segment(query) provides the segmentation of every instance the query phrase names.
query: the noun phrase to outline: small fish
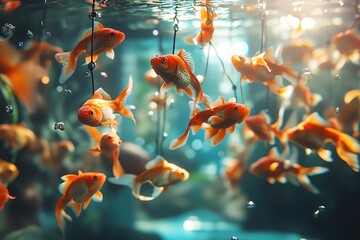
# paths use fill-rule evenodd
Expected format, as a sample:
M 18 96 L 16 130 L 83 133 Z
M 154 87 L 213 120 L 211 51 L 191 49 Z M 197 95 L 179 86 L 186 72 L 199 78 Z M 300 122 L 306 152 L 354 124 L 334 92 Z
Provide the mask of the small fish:
M 8 142 L 6 143 L 12 148 L 22 149 L 25 148 L 32 148 L 37 142 L 37 138 L 33 131 L 22 125 L 18 124 L 0 124 L 0 141 Z
M 193 73 L 194 69 L 194 65 L 193 60 L 190 54 L 183 49 L 178 51 L 178 55 L 170 54 L 169 55 L 157 56 L 151 59 L 151 63 L 152 67 L 155 71 L 164 81 L 163 85 L 161 87 L 161 92 L 167 92 L 170 87 L 176 87 L 177 92 L 182 95 L 181 89 L 191 98 L 194 99 L 194 96 L 190 86 L 195 90 L 195 96 L 194 107 L 200 100 L 206 107 L 210 108 L 208 96 L 203 93 L 200 81 L 197 78 Z
M 323 148 L 323 147 L 326 142 L 330 142 L 335 145 L 337 153 L 341 159 L 345 161 L 352 169 L 352 170 L 357 172 L 359 171 L 358 156 L 357 154 L 360 154 L 360 145 L 355 138 L 352 137 L 328 126 L 324 119 L 322 119 L 316 111 L 310 115 L 302 122 L 296 126 L 285 131 L 286 137 L 291 141 L 305 148 L 307 155 L 314 151 L 324 160 L 329 162 L 333 161 L 331 155 L 331 151 Z
M 328 171 L 328 169 L 323 167 L 316 167 L 306 168 L 299 165 L 300 164 L 293 163 L 289 160 L 285 160 L 281 158 L 275 147 L 269 151 L 268 156 L 263 157 L 251 164 L 249 168 L 249 172 L 257 176 L 267 178 L 269 183 L 273 184 L 277 181 L 281 183 L 286 183 L 288 180 L 295 185 L 299 185 L 299 183 L 307 190 L 315 194 L 319 194 L 319 190 L 311 183 L 308 177 L 313 175 L 322 174 Z
M 314 47 L 313 43 L 309 40 L 299 39 L 295 39 L 297 40 L 294 40 L 290 43 L 282 47 L 281 54 L 281 56 L 285 64 L 290 67 L 290 66 L 303 65 L 307 65 L 310 60 L 311 60 L 313 55 Z
M 55 58 L 58 62 L 63 64 L 63 68 L 59 80 L 61 84 L 65 82 L 74 72 L 76 68 L 77 63 L 77 59 L 80 54 L 84 52 L 86 53 L 86 63 L 89 63 L 91 60 L 91 46 L 92 34 L 91 29 L 85 32 L 83 37 L 71 52 L 59 53 L 55 55 Z M 125 38 L 125 34 L 117 30 L 110 28 L 104 28 L 101 23 L 97 22 L 93 37 L 94 41 L 93 60 L 95 62 L 99 55 L 106 52 L 106 56 L 110 58 L 110 59 L 114 59 L 115 54 L 113 48 L 120 44 Z
M 55 214 L 59 228 L 60 228 L 64 234 L 65 226 L 64 217 L 70 221 L 73 219 L 64 210 L 67 205 L 71 206 L 77 217 L 81 214 L 82 208 L 86 209 L 92 199 L 95 201 L 102 201 L 103 197 L 102 193 L 100 191 L 106 179 L 105 175 L 101 173 L 93 172 L 84 173 L 79 170 L 78 175 L 72 174 L 65 175 L 61 178 L 65 182 L 59 185 L 59 190 L 63 195 L 58 201 L 55 208 Z
M 19 170 L 16 166 L 16 165 L 7 161 L 3 160 L 0 159 L 0 182 L 1 182 L 6 186 L 13 182 L 18 176 L 19 174 Z
M 2 211 L 5 205 L 8 201 L 10 199 L 15 199 L 16 197 L 10 195 L 6 186 L 0 181 L 0 211 Z
M 201 7 L 200 13 L 201 25 L 201 31 L 195 38 L 191 37 L 186 38 L 185 41 L 186 43 L 198 45 L 202 46 L 202 47 L 211 42 L 213 33 L 214 31 L 214 24 L 213 26 L 214 18 L 218 16 L 217 15 L 216 13 L 209 11 L 207 6 L 205 7 Z
M 242 104 L 236 103 L 234 98 L 231 98 L 227 104 L 221 96 L 214 104 L 210 109 L 203 110 L 196 113 L 191 118 L 183 135 L 178 138 L 173 140 L 170 145 L 170 149 L 175 149 L 180 147 L 184 145 L 189 137 L 190 127 L 195 135 L 203 124 L 207 123 L 205 129 L 205 141 L 210 140 L 212 146 L 215 146 L 222 142 L 227 132 L 231 135 L 235 129 L 235 125 L 243 122 L 250 112 L 249 108 Z
M 0 9 L 4 11 L 5 12 L 9 12 L 14 10 L 21 6 L 21 1 L 5 0 L 0 1 L 3 3 L 3 7 L 1 8 Z
M 179 182 L 185 181 L 189 178 L 189 174 L 186 170 L 166 161 L 163 157 L 157 156 L 156 158 L 148 162 L 145 166 L 146 170 L 136 176 L 131 174 L 126 174 L 122 176 L 118 179 L 114 178 L 110 178 L 109 181 L 114 184 L 129 186 L 132 190 L 132 194 L 137 198 L 143 201 L 149 201 L 159 196 L 162 192 L 167 190 L 170 186 L 175 184 Z M 154 188 L 152 196 L 145 196 L 140 194 L 140 190 L 142 185 L 147 182 L 150 183 Z
M 158 86 L 158 87 L 162 85 L 163 79 L 158 75 L 157 74 L 152 67 L 151 69 L 147 71 L 144 75 L 144 80 L 145 78 L 146 82 L 153 86 Z
M 116 178 L 118 178 L 125 173 L 124 172 L 124 171 L 120 164 L 119 159 L 120 150 L 120 146 L 122 143 L 122 141 L 116 133 L 117 132 L 110 132 L 101 134 L 97 129 L 92 127 L 86 126 L 86 128 L 88 132 L 92 137 L 95 141 L 95 148 L 91 149 L 89 151 L 104 153 L 112 157 L 113 163 L 113 173 Z
M 82 107 L 78 111 L 78 120 L 82 123 L 94 127 L 109 125 L 113 128 L 117 126 L 118 122 L 115 118 L 114 112 L 118 112 L 118 113 L 131 119 L 136 123 L 132 112 L 129 106 L 123 105 L 123 104 L 132 91 L 133 81 L 132 77 L 130 75 L 128 84 L 115 100 L 111 100 L 111 97 L 101 88 L 97 89 L 92 97 L 92 98 L 85 102 Z
M 340 53 L 341 54 L 340 58 L 337 63 L 335 68 L 336 70 L 340 70 L 342 68 L 345 63 L 347 59 L 350 59 L 352 63 L 357 64 L 359 64 L 360 56 L 360 36 L 356 35 L 356 30 L 353 28 L 345 31 L 346 32 L 341 32 L 337 34 L 333 37 L 333 44 L 335 47 Z
M 229 183 L 231 187 L 233 194 L 237 194 L 239 192 L 238 188 L 238 184 L 240 180 L 243 176 L 246 169 L 246 167 L 247 159 L 238 159 L 232 158 L 230 163 L 226 168 L 223 173 L 224 177 Z
M 260 82 L 269 87 L 274 93 L 278 94 L 277 91 L 284 87 L 282 84 L 282 80 L 281 76 L 288 80 L 291 84 L 295 85 L 297 78 L 297 74 L 288 67 L 284 65 L 280 65 L 276 63 L 273 59 L 272 53 L 270 48 L 264 52 L 253 57 L 249 58 L 243 57 L 245 56 L 233 55 L 231 59 L 233 64 L 233 65 L 238 72 L 241 73 L 241 77 L 240 81 L 245 80 L 252 82 Z
M 65 160 L 69 155 L 75 151 L 75 149 L 74 145 L 71 141 L 65 140 L 53 142 L 50 143 L 46 140 L 42 139 L 40 140 L 41 158 L 42 162 L 45 166 L 54 168 L 55 169 L 60 169 L 60 168 L 63 164 Z

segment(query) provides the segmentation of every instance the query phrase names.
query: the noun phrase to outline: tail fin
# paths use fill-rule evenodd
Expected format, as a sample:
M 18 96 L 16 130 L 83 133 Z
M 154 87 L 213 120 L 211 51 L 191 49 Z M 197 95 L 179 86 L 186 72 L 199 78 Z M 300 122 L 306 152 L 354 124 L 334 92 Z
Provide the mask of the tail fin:
M 209 95 L 203 93 L 202 96 L 202 98 L 200 100 L 204 105 L 205 106 L 210 109 L 211 109 L 211 99 Z
M 172 149 L 172 150 L 180 147 L 184 145 L 185 144 L 186 144 L 189 134 L 190 130 L 190 123 L 189 123 L 185 131 L 182 136 L 181 136 L 178 138 L 171 141 L 170 145 L 170 149 Z
M 124 106 L 123 104 L 128 96 L 131 94 L 133 84 L 133 80 L 131 74 L 129 78 L 128 84 L 125 88 L 114 101 L 115 101 L 116 109 L 116 111 L 120 113 L 120 114 L 129 118 L 133 120 L 136 125 L 136 122 L 133 115 L 133 114 L 129 106 Z
M 113 173 L 115 177 L 115 178 L 119 178 L 120 176 L 124 174 L 124 171 L 121 165 L 120 166 L 120 162 L 118 158 L 119 157 L 120 149 L 113 151 Z
M 323 167 L 313 167 L 311 168 L 302 168 L 298 174 L 297 173 L 297 177 L 301 185 L 307 190 L 315 194 L 319 194 L 320 193 L 318 189 L 311 183 L 309 178 L 307 177 L 310 176 L 324 173 L 328 171 L 328 169 Z
M 55 54 L 55 58 L 58 62 L 63 64 L 63 66 L 61 74 L 59 78 L 60 85 L 61 84 L 63 84 L 67 79 L 71 77 L 71 76 L 74 72 L 76 68 L 77 60 L 77 56 L 72 56 L 72 53 L 70 52 L 62 52 L 64 53 L 59 53 Z
M 57 221 L 58 225 L 64 235 L 65 227 L 65 219 L 63 218 L 69 219 L 67 220 L 72 221 L 71 215 L 70 217 L 64 210 L 65 206 L 64 201 L 64 196 L 62 196 L 58 201 L 55 208 L 55 214 Z

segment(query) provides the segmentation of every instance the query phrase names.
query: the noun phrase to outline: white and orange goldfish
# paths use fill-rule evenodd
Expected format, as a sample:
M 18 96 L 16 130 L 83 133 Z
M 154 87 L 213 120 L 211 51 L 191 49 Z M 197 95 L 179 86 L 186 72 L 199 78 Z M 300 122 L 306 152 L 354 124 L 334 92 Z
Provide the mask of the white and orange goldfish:
M 359 64 L 360 56 L 360 36 L 356 34 L 356 30 L 353 28 L 345 31 L 346 32 L 341 32 L 337 34 L 333 37 L 333 43 L 335 47 L 340 53 L 340 58 L 336 65 L 336 70 L 338 70 L 342 68 L 345 63 L 347 59 L 350 59 L 352 63 L 357 64 Z
M 92 199 L 95 201 L 102 201 L 103 197 L 102 193 L 100 191 L 106 179 L 105 175 L 101 173 L 94 172 L 82 173 L 79 169 L 78 175 L 72 174 L 65 175 L 61 178 L 65 182 L 59 185 L 59 190 L 63 195 L 58 201 L 55 208 L 55 214 L 59 228 L 60 228 L 64 234 L 65 225 L 64 218 L 66 218 L 71 222 L 71 218 L 64 210 L 67 205 L 71 206 L 75 213 L 77 217 L 81 214 L 82 208 L 86 209 Z
M 117 132 L 110 132 L 101 134 L 96 128 L 86 126 L 87 131 L 91 135 L 95 142 L 95 148 L 91 149 L 89 151 L 104 153 L 112 157 L 113 163 L 113 173 L 115 177 L 116 178 L 118 178 L 125 173 L 119 162 L 120 146 L 122 144 L 122 140 L 120 138 L 116 133 Z
M 162 156 L 157 156 L 156 158 L 148 162 L 145 166 L 146 170 L 136 176 L 131 174 L 126 174 L 122 176 L 118 179 L 114 178 L 110 178 L 109 181 L 114 184 L 129 186 L 132 190 L 132 194 L 137 198 L 143 201 L 149 201 L 159 196 L 162 192 L 167 190 L 171 186 L 175 184 L 180 182 L 185 181 L 189 178 L 189 174 L 186 170 L 179 167 L 174 164 L 167 162 Z M 151 196 L 145 196 L 140 194 L 141 185 L 147 182 L 150 183 L 154 188 L 153 192 Z
M 201 32 L 195 37 L 189 37 L 185 39 L 185 42 L 191 44 L 199 45 L 201 46 L 205 46 L 206 44 L 211 42 L 213 33 L 214 31 L 214 27 L 213 22 L 214 24 L 214 18 L 218 15 L 214 12 L 209 11 L 209 9 L 208 5 L 205 6 L 201 7 L 200 13 L 201 27 Z M 206 4 L 207 4 L 211 1 L 207 0 Z
M 190 54 L 183 49 L 180 49 L 177 55 L 172 54 L 160 56 L 156 56 L 150 60 L 152 67 L 155 71 L 164 81 L 163 85 L 161 87 L 161 92 L 166 92 L 171 87 L 175 87 L 178 93 L 182 95 L 181 89 L 191 98 L 194 99 L 194 107 L 200 100 L 206 107 L 210 108 L 208 96 L 203 93 L 200 81 L 197 78 L 193 73 L 194 69 L 194 65 L 193 60 Z M 195 93 L 195 97 L 190 87 L 190 86 L 194 89 Z
M 278 64 L 274 61 L 272 56 L 271 49 L 267 49 L 266 51 L 262 53 L 250 58 L 246 58 L 245 56 L 233 55 L 231 59 L 234 67 L 241 75 L 240 81 L 245 80 L 252 82 L 260 82 L 269 87 L 273 92 L 277 94 L 277 91 L 284 87 L 282 84 L 282 80 L 281 76 L 288 80 L 291 84 L 295 85 L 297 78 L 297 74 L 287 66 Z
M 196 134 L 203 124 L 208 123 L 205 128 L 205 141 L 210 140 L 212 146 L 215 146 L 222 142 L 227 132 L 231 135 L 235 129 L 235 125 L 243 122 L 250 112 L 249 108 L 245 105 L 238 103 L 236 103 L 234 98 L 230 98 L 229 102 L 225 102 L 221 96 L 213 105 L 210 109 L 203 110 L 198 112 L 191 118 L 183 135 L 178 138 L 173 140 L 170 145 L 170 149 L 175 149 L 183 146 L 186 142 L 189 136 L 190 128 L 193 130 L 193 134 Z
M 92 97 L 92 98 L 85 102 L 82 107 L 78 111 L 78 120 L 82 123 L 94 127 L 109 125 L 112 127 L 116 127 L 118 123 L 116 119 L 114 112 L 118 112 L 118 113 L 131 119 L 135 122 L 134 116 L 129 106 L 124 105 L 125 100 L 130 94 L 132 90 L 133 82 L 132 78 L 130 75 L 128 84 L 115 100 L 112 100 L 110 96 L 101 88 L 97 89 Z
M 59 80 L 60 83 L 64 83 L 74 72 L 76 68 L 77 63 L 77 59 L 80 54 L 84 52 L 86 53 L 86 63 L 89 63 L 91 60 L 91 45 L 92 35 L 91 31 L 86 31 L 82 39 L 78 43 L 72 51 L 63 53 L 59 53 L 55 55 L 55 58 L 58 62 L 63 64 L 63 68 Z M 115 54 L 113 48 L 120 44 L 125 38 L 125 34 L 123 32 L 110 28 L 104 28 L 101 23 L 97 22 L 93 37 L 94 41 L 93 58 L 94 63 L 99 55 L 106 52 L 106 56 L 110 58 L 110 59 L 114 59 Z
M 323 167 L 316 167 L 306 168 L 299 165 L 300 164 L 293 163 L 289 160 L 282 159 L 280 155 L 274 146 L 269 152 L 268 156 L 263 157 L 258 160 L 250 165 L 249 169 L 250 173 L 260 177 L 266 177 L 269 183 L 273 184 L 277 181 L 281 183 L 286 183 L 288 180 L 295 185 L 299 185 L 299 183 L 307 190 L 315 194 L 319 194 L 319 190 L 311 183 L 308 177 L 313 175 L 322 174 L 328 171 L 328 169 Z
M 22 125 L 16 124 L 0 124 L 0 141 L 8 142 L 6 143 L 12 148 L 22 149 L 23 148 L 30 148 L 34 147 L 37 143 L 37 138 L 34 132 L 28 128 Z
M 336 151 L 340 158 L 346 162 L 352 169 L 352 170 L 357 172 L 359 171 L 358 154 L 360 154 L 360 145 L 355 138 L 352 137 L 328 126 L 325 120 L 321 118 L 317 112 L 315 112 L 310 115 L 302 122 L 296 126 L 285 131 L 286 137 L 291 141 L 299 145 L 305 149 L 307 154 L 309 154 L 314 151 L 324 160 L 329 162 L 333 160 L 331 156 L 331 151 L 323 148 L 323 147 L 326 142 L 330 142 L 335 145 Z
M 15 199 L 16 197 L 10 195 L 8 190 L 6 186 L 0 181 L 0 211 L 2 211 L 5 205 L 8 201 L 10 199 Z
M 16 166 L 16 165 L 10 162 L 3 160 L 0 159 L 0 182 L 1 182 L 6 186 L 11 183 L 17 178 L 19 174 L 19 170 Z

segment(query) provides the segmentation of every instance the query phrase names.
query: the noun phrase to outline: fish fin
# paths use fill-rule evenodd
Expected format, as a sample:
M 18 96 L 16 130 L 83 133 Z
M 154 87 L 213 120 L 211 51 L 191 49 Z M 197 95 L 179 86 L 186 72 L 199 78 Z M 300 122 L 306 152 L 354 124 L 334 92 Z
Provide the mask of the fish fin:
M 211 138 L 210 137 L 211 146 L 216 146 L 222 142 L 226 134 L 226 129 L 219 129 L 219 130 L 216 134 L 216 135 Z
M 301 185 L 307 190 L 315 194 L 319 194 L 320 193 L 318 189 L 310 182 L 310 180 L 307 175 L 303 174 L 297 174 L 297 177 Z
M 175 149 L 180 147 L 184 145 L 185 144 L 186 144 L 189 134 L 190 130 L 190 126 L 189 123 L 184 133 L 178 138 L 171 141 L 170 146 L 169 148 L 171 149 Z
M 84 211 L 86 208 L 87 210 L 87 208 L 90 203 L 92 198 L 87 199 L 84 203 L 83 206 Z M 81 209 L 81 204 L 80 207 Z
M 281 98 L 285 100 L 285 99 L 289 99 L 291 97 L 294 90 L 294 86 L 293 85 L 290 85 L 286 86 L 278 90 L 277 93 Z
M 271 70 L 268 65 L 264 58 L 263 58 L 265 54 L 266 53 L 261 53 L 263 54 L 260 54 L 252 58 L 252 61 L 253 65 L 260 65 L 265 67 L 268 71 L 269 72 L 271 72 Z
M 59 53 L 55 54 L 55 59 L 60 63 L 62 63 L 62 70 L 61 74 L 59 78 L 59 83 L 62 84 L 69 78 L 72 76 L 76 68 L 77 61 L 77 57 L 79 56 L 76 56 L 70 52 L 62 52 L 64 53 Z
M 92 32 L 92 28 L 88 28 L 88 29 L 84 31 L 83 38 L 85 38 L 91 36 Z M 102 24 L 100 22 L 96 21 L 95 20 L 94 29 L 95 30 L 99 29 L 104 28 Z
M 352 102 L 353 99 L 358 98 L 360 99 L 360 90 L 356 89 L 357 90 L 352 90 L 347 92 L 344 97 L 344 103 L 346 104 L 350 104 L 348 103 Z
M 128 84 L 124 89 L 114 101 L 115 101 L 116 109 L 114 110 L 120 113 L 120 114 L 133 120 L 133 121 L 136 125 L 136 122 L 133 114 L 131 110 L 128 106 L 122 104 L 125 103 L 127 97 L 131 94 L 133 83 L 133 79 L 131 75 L 130 76 L 128 82 Z
M 208 121 L 210 124 L 216 124 L 220 123 L 224 121 L 223 119 L 217 116 L 211 116 Z
M 134 183 L 134 179 L 135 181 L 136 176 L 132 174 L 125 174 L 118 178 L 109 178 L 109 182 L 110 182 L 117 185 L 122 185 L 126 186 L 130 188 L 132 188 L 132 187 Z
M 305 151 L 306 155 L 310 155 L 313 151 L 312 149 L 308 148 L 306 148 Z
M 58 225 L 64 235 L 65 229 L 65 218 L 69 220 L 70 221 L 72 221 L 71 215 L 70 217 L 64 210 L 65 206 L 64 200 L 64 196 L 62 196 L 58 201 L 56 204 L 55 210 L 55 214 Z
M 86 65 L 90 63 L 91 61 L 91 55 L 89 55 L 85 57 L 85 61 L 83 65 Z M 98 58 L 98 55 L 93 55 L 93 62 L 96 62 Z
M 305 174 L 309 176 L 317 175 L 325 173 L 329 171 L 329 169 L 328 168 L 316 166 L 317 167 L 312 167 L 308 168 L 302 167 L 300 168 L 300 172 L 301 174 Z
M 188 86 L 182 89 L 191 99 L 194 99 L 194 95 L 190 87 Z
M 229 134 L 233 134 L 235 130 L 235 124 L 231 126 L 226 129 Z
M 271 172 L 275 172 L 278 167 L 279 167 L 279 163 L 278 162 L 274 162 L 270 164 L 269 169 Z
M 185 43 L 192 44 L 196 45 L 197 42 L 195 38 L 193 37 L 188 37 L 184 38 Z
M 225 103 L 225 101 L 223 97 L 221 96 L 210 106 L 213 108 L 215 108 Z
M 192 125 L 191 128 L 193 136 L 194 135 L 196 135 L 202 126 L 203 125 Z
M 163 187 L 158 187 L 154 186 L 152 195 L 151 197 L 142 195 L 140 195 L 137 191 L 136 195 L 133 191 L 134 196 L 138 198 L 139 200 L 144 201 L 150 201 L 159 196 L 163 191 Z
M 210 103 L 211 101 L 211 97 L 208 95 L 204 93 L 203 93 L 201 98 L 200 100 L 204 105 L 206 107 L 209 109 L 210 109 L 212 108 Z
M 81 213 L 82 209 L 82 204 L 80 203 L 78 203 L 74 201 L 70 201 L 68 204 L 72 209 L 76 216 L 77 217 L 79 217 Z
M 115 53 L 113 49 L 111 49 L 106 52 L 106 56 L 111 59 L 114 59 L 115 55 Z
M 212 126 L 208 125 L 205 128 L 205 134 L 204 141 L 206 141 L 210 139 L 215 136 L 218 132 L 220 130 L 210 127 Z
M 154 167 L 157 166 L 161 166 L 165 165 L 167 161 L 161 156 L 157 155 L 159 156 L 157 156 L 152 160 L 146 163 L 145 168 L 145 169 L 149 169 Z
M 270 62 L 275 63 L 276 61 L 274 54 L 272 50 L 272 48 L 268 48 L 264 53 L 263 58 L 265 61 L 269 61 Z
M 97 202 L 102 202 L 103 198 L 103 194 L 99 191 L 98 191 L 92 196 L 92 200 L 96 201 Z
M 323 98 L 322 99 L 322 95 L 318 94 L 312 94 L 311 97 L 311 103 L 312 107 L 313 107 L 319 104 L 319 102 L 321 102 Z
M 88 150 L 94 153 L 97 153 L 103 152 L 98 148 L 92 148 L 94 149 L 90 149 Z M 98 156 L 96 154 L 94 155 Z
M 82 175 L 83 173 L 79 168 L 78 173 L 78 175 Z
M 287 179 L 285 175 L 283 174 L 279 176 L 276 178 L 277 181 L 283 184 L 285 184 L 287 181 Z
M 99 99 L 108 100 L 112 100 L 110 95 L 102 88 L 101 87 L 97 89 L 94 93 L 92 97 L 92 99 Z
M 92 127 L 87 125 L 83 125 L 83 127 L 87 132 L 94 140 L 96 142 L 98 141 L 99 142 L 101 138 L 102 134 L 98 131 L 96 127 Z
M 353 64 L 355 65 L 359 65 L 360 61 L 359 63 L 360 56 L 359 51 L 354 51 L 353 53 L 348 56 L 348 57 Z
M 270 116 L 264 111 L 262 111 L 261 110 L 260 115 L 265 119 L 266 123 L 270 124 L 271 120 Z
M 193 73 L 195 71 L 195 67 L 193 59 L 190 53 L 184 50 L 185 49 L 180 49 L 178 53 L 178 55 L 181 59 L 185 61 L 186 63 L 190 68 Z
M 280 156 L 281 156 L 276 147 L 275 147 L 271 148 L 271 149 L 268 154 L 268 157 L 273 158 L 280 158 Z
M 270 88 L 270 90 L 276 94 L 278 94 L 278 91 L 283 88 L 285 87 L 282 84 L 282 78 L 280 76 L 276 76 L 278 77 L 274 77 L 276 78 L 270 81 L 264 82 L 264 84 Z
M 124 174 L 124 171 L 122 167 L 118 158 L 119 158 L 120 149 L 118 149 L 112 152 L 113 162 L 113 173 L 115 177 L 115 178 L 119 178 L 120 176 Z
M 181 96 L 183 96 L 183 93 L 179 87 L 176 87 L 176 89 L 177 93 Z
M 336 64 L 335 66 L 335 70 L 338 71 L 344 66 L 347 60 L 346 56 L 342 55 L 339 60 Z
M 164 82 L 161 87 L 160 90 L 161 93 L 166 93 L 173 87 L 175 86 L 171 83 L 165 82 Z
M 352 169 L 354 171 L 358 172 L 359 170 L 358 154 L 360 154 L 360 145 L 355 138 L 353 138 L 345 134 L 341 133 L 339 139 L 339 140 L 336 145 L 336 149 L 337 153 L 341 159 L 345 161 Z
M 77 176 L 78 175 L 71 174 L 67 174 L 69 175 L 65 175 L 60 178 L 64 181 L 64 182 L 59 185 L 58 188 L 59 192 L 63 194 L 64 194 L 71 183 Z
M 328 162 L 332 162 L 333 160 L 331 155 L 331 151 L 330 150 L 326 150 L 326 149 L 321 148 L 317 150 L 317 154 L 324 160 Z
M 274 184 L 276 182 L 275 178 L 271 177 L 268 177 L 267 180 L 270 184 Z
M 320 113 L 315 112 L 311 114 L 305 119 L 304 123 L 305 122 L 307 122 L 320 125 L 324 126 L 328 126 L 328 123 L 318 114 Z
M 299 180 L 298 179 L 295 174 L 291 173 L 286 173 L 286 177 L 288 181 L 289 179 L 289 182 L 296 186 L 299 186 L 300 184 Z

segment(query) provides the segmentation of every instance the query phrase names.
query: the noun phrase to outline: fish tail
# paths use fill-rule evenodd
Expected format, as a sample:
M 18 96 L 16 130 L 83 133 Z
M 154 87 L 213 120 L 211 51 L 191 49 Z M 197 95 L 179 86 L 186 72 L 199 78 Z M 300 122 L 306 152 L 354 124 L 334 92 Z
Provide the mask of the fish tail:
M 77 60 L 78 55 L 77 55 L 72 52 L 61 52 L 63 53 L 59 53 L 55 54 L 55 58 L 60 64 L 61 62 L 63 66 L 61 74 L 59 78 L 59 82 L 62 84 L 69 78 L 71 77 L 74 72 L 76 68 Z
M 209 109 L 211 109 L 211 100 L 210 96 L 204 93 L 202 95 L 201 101 L 204 105 L 206 107 Z
M 337 153 L 341 159 L 345 161 L 352 169 L 354 171 L 359 172 L 359 169 L 358 154 L 360 154 L 360 145 L 356 139 L 346 134 L 341 133 L 337 133 L 339 134 L 338 140 L 336 145 L 336 149 Z
M 134 116 L 129 106 L 123 105 L 123 104 L 128 96 L 131 94 L 133 83 L 133 79 L 131 75 L 130 75 L 129 79 L 128 84 L 124 89 L 114 101 L 115 105 L 115 111 L 119 112 L 120 114 L 129 118 L 133 120 L 136 125 L 136 122 L 134 118 Z
M 173 150 L 174 149 L 178 148 L 184 145 L 185 144 L 186 144 L 189 134 L 190 130 L 190 121 L 184 133 L 178 138 L 171 141 L 170 146 L 169 148 Z
M 66 218 L 70 221 L 72 221 L 72 219 L 64 210 L 65 206 L 64 199 L 65 201 L 65 197 L 63 195 L 58 201 L 55 208 L 55 214 L 57 221 L 58 225 L 64 235 L 65 227 L 65 218 Z
M 312 167 L 310 168 L 301 168 L 298 174 L 297 173 L 297 178 L 302 186 L 307 190 L 315 194 L 319 194 L 321 192 L 313 185 L 308 177 L 309 176 L 320 174 L 322 174 L 328 172 L 328 168 L 320 167 Z
M 192 87 L 194 88 L 196 94 L 194 102 L 194 106 L 203 99 L 203 93 L 200 82 L 199 81 L 196 77 L 197 76 L 193 75 L 190 82 Z
M 145 201 L 152 200 L 154 197 L 150 197 L 144 196 L 140 194 L 140 191 L 142 184 L 141 182 L 136 181 L 136 176 L 131 174 L 125 174 L 118 178 L 110 178 L 109 181 L 114 184 L 119 185 L 123 185 L 128 187 L 132 189 L 132 193 L 134 196 L 135 197 L 143 201 Z M 157 194 L 154 192 L 153 194 L 153 196 Z
M 216 146 L 222 142 L 226 134 L 226 130 L 224 127 L 223 129 L 219 129 L 217 130 L 215 135 L 214 136 L 210 138 L 211 146 Z
M 113 173 L 115 177 L 115 178 L 119 178 L 120 176 L 124 174 L 124 171 L 122 167 L 118 158 L 119 156 L 120 151 L 119 149 L 113 152 Z

